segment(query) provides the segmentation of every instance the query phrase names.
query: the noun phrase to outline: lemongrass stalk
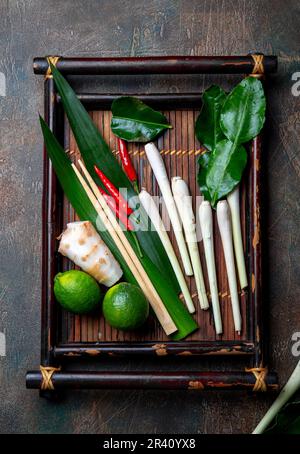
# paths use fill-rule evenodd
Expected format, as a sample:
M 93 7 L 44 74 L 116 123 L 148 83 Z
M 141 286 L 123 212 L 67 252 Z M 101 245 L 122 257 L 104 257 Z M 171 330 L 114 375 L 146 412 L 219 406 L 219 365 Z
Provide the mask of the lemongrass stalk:
M 168 235 L 162 220 L 160 216 L 159 211 L 151 195 L 143 188 L 142 189 L 139 194 L 139 198 L 149 218 L 153 224 L 159 236 L 164 247 L 176 276 L 185 300 L 186 305 L 190 313 L 195 313 L 195 308 L 192 299 L 179 263 Z
M 177 176 L 172 178 L 172 189 L 174 197 L 182 222 L 191 260 L 200 304 L 201 308 L 205 310 L 209 308 L 208 298 L 206 292 L 198 245 L 196 230 L 196 224 L 191 198 L 187 184 L 181 177 Z
M 148 159 L 157 181 L 165 203 L 170 219 L 183 263 L 185 274 L 189 276 L 193 275 L 193 272 L 187 248 L 184 238 L 182 227 L 172 193 L 164 162 L 160 153 L 156 146 L 152 143 L 145 144 L 145 151 Z
M 242 326 L 242 321 L 241 317 L 237 284 L 234 259 L 233 244 L 230 209 L 228 204 L 226 200 L 220 200 L 217 205 L 217 217 L 219 229 L 222 241 L 228 279 L 231 301 L 235 330 L 240 334 Z
M 199 217 L 204 247 L 207 268 L 208 274 L 211 297 L 214 318 L 215 328 L 217 334 L 221 334 L 223 331 L 221 314 L 219 300 L 217 281 L 215 261 L 214 251 L 213 232 L 213 226 L 212 209 L 210 203 L 207 201 L 203 201 L 199 208 Z
M 238 273 L 240 285 L 241 289 L 242 289 L 248 286 L 248 282 L 246 269 L 242 237 L 240 216 L 239 189 L 239 185 L 227 196 L 227 200 L 230 208 L 232 225 L 233 237 L 234 247 Z
M 264 432 L 272 422 L 278 413 L 294 394 L 299 390 L 300 386 L 300 361 L 299 361 L 289 379 L 274 402 L 258 425 L 256 427 L 253 432 L 253 434 L 260 434 Z

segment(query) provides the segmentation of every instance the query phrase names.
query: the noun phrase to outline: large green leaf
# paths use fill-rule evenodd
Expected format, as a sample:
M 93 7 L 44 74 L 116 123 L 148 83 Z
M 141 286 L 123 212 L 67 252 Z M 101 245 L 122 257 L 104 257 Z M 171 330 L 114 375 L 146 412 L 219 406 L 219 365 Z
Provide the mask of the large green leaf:
M 130 282 L 137 284 L 134 277 L 116 246 L 108 231 L 106 231 L 92 204 L 89 200 L 76 175 L 67 156 L 48 126 L 41 117 L 40 120 L 47 151 L 57 176 L 64 192 L 80 219 L 91 221 L 104 241 L 110 249 L 115 257 L 119 261 L 124 273 L 124 278 Z M 171 337 L 175 340 L 182 339 L 197 329 L 198 326 L 181 301 L 178 297 L 173 286 L 166 280 L 162 277 L 160 272 L 146 255 L 140 259 L 144 268 L 163 301 L 171 317 L 179 330 Z M 134 247 L 133 240 L 129 237 L 132 246 Z
M 215 148 L 217 142 L 225 138 L 220 126 L 220 112 L 226 98 L 226 94 L 222 88 L 213 84 L 203 93 L 202 100 L 202 108 L 195 124 L 195 133 L 199 141 L 205 146 L 208 151 L 201 155 L 198 161 L 199 166 L 198 177 L 198 182 L 200 190 L 205 199 L 206 200 L 211 201 L 210 193 L 206 183 L 206 178 L 208 166 L 211 154 L 209 152 Z
M 224 138 L 225 138 L 220 126 L 220 112 L 226 98 L 226 93 L 220 86 L 212 85 L 202 94 L 202 108 L 195 124 L 195 134 L 198 139 L 207 150 L 212 151 L 218 142 Z
M 223 105 L 220 118 L 220 125 L 224 134 L 228 139 L 237 144 L 241 144 L 247 142 L 257 136 L 262 128 L 265 120 L 266 101 L 262 84 L 257 78 L 249 77 L 241 81 L 232 91 L 228 96 Z
M 134 97 L 120 97 L 113 101 L 111 109 L 113 116 L 111 122 L 111 128 L 115 135 L 127 141 L 144 142 L 148 142 L 154 139 L 166 129 L 171 128 L 164 115 L 159 112 L 154 110 L 138 99 Z
M 94 169 L 95 163 L 113 183 L 117 188 L 125 188 L 127 191 L 128 198 L 132 200 L 137 199 L 137 195 L 133 188 L 131 183 L 122 169 L 114 155 L 112 153 L 86 110 L 67 81 L 53 65 L 51 65 L 52 74 L 58 91 L 61 97 L 62 102 L 75 138 L 86 166 L 89 172 L 97 184 L 102 185 Z M 170 282 L 175 290 L 179 293 L 180 289 L 179 285 L 167 255 L 156 231 L 151 229 L 141 228 L 136 233 L 140 244 L 145 253 L 158 268 L 166 281 Z M 148 226 L 148 218 L 144 210 L 140 206 L 139 211 L 142 226 Z M 131 234 L 125 232 L 126 236 Z
M 217 144 L 210 157 L 207 170 L 206 179 L 206 183 L 210 193 L 212 206 L 215 206 L 218 200 L 225 196 L 234 189 L 241 179 L 242 174 L 247 162 L 247 154 L 245 149 L 242 145 L 237 147 L 232 141 L 225 139 Z

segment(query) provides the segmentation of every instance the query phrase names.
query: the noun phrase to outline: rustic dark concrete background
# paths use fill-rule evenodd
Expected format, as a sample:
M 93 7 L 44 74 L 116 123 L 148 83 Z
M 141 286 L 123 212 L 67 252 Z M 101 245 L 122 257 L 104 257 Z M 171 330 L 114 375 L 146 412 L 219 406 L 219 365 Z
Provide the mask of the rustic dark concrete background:
M 297 0 L 250 1 L 195 1 L 163 0 L 149 1 L 107 0 L 100 1 L 2 0 L 0 4 L 0 70 L 6 77 L 6 96 L 0 96 L 1 234 L 0 331 L 6 333 L 7 357 L 0 357 L 0 432 L 73 433 L 243 433 L 250 432 L 273 400 L 271 396 L 256 397 L 239 393 L 140 392 L 102 391 L 69 393 L 65 401 L 57 405 L 39 398 L 38 393 L 25 389 L 25 371 L 39 364 L 41 239 L 42 139 L 37 120 L 37 111 L 43 112 L 43 78 L 32 75 L 33 56 L 54 55 L 128 56 L 182 54 L 190 55 L 245 54 L 254 50 L 279 55 L 279 71 L 269 97 L 269 132 L 266 162 L 267 173 L 265 183 L 270 198 L 265 214 L 269 222 L 266 231 L 269 248 L 268 266 L 269 288 L 265 303 L 268 310 L 268 325 L 270 329 L 270 366 L 278 372 L 281 385 L 287 379 L 297 360 L 291 355 L 291 335 L 300 330 L 299 209 L 300 184 L 299 131 L 299 98 L 291 94 L 292 74 L 300 70 L 299 41 L 300 6 Z

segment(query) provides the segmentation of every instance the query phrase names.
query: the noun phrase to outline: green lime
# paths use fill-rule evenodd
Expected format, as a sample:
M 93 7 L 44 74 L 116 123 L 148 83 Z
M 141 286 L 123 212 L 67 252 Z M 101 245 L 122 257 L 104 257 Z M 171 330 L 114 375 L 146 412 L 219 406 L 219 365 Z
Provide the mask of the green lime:
M 101 300 L 101 293 L 99 285 L 93 277 L 82 271 L 74 270 L 70 270 L 56 275 L 54 279 L 54 292 L 56 299 L 64 309 L 76 313 L 86 313 L 91 311 L 97 307 Z
M 125 330 L 131 330 L 139 328 L 147 319 L 149 312 L 149 306 L 148 302 L 140 288 L 132 284 L 123 282 L 115 285 L 108 290 L 103 301 L 103 313 L 106 320 L 110 325 L 118 329 Z

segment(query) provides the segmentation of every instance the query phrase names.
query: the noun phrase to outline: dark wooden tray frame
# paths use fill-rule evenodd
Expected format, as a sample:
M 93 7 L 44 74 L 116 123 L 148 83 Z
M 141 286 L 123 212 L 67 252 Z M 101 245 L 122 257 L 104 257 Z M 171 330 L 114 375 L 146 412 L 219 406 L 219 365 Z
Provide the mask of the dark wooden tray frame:
M 251 169 L 250 174 L 251 199 L 250 218 L 255 221 L 250 225 L 250 239 L 256 238 L 254 246 L 251 240 L 250 266 L 252 273 L 252 288 L 250 298 L 254 308 L 249 324 L 251 335 L 251 342 L 232 341 L 228 342 L 166 342 L 162 344 L 153 344 L 153 342 L 129 343 L 79 343 L 57 344 L 57 322 L 53 300 L 52 283 L 56 268 L 55 227 L 59 221 L 59 203 L 61 189 L 44 150 L 43 216 L 42 297 L 41 365 L 48 368 L 50 379 L 47 384 L 41 370 L 29 371 L 26 377 L 27 388 L 57 389 L 66 388 L 126 388 L 213 389 L 217 388 L 232 389 L 257 389 L 257 376 L 250 370 L 227 371 L 163 372 L 152 371 L 142 372 L 114 372 L 78 370 L 74 371 L 55 370 L 51 368 L 85 357 L 97 359 L 100 354 L 123 355 L 151 354 L 156 356 L 177 355 L 246 355 L 251 361 L 250 367 L 259 374 L 265 363 L 262 334 L 262 312 L 261 299 L 262 281 L 260 220 L 261 194 L 261 168 L 256 164 L 261 162 L 261 136 L 253 140 L 250 146 Z M 60 58 L 56 66 L 64 75 L 86 75 L 161 74 L 251 74 L 255 66 L 252 55 L 238 57 L 154 57 L 132 58 Z M 45 80 L 45 119 L 60 141 L 64 142 L 63 112 L 59 97 L 55 91 L 53 79 L 48 77 Z M 185 106 L 199 106 L 199 95 L 189 94 L 176 95 L 152 94 L 139 97 L 151 103 L 172 106 L 184 101 Z M 97 95 L 81 94 L 80 98 L 87 107 L 91 108 L 99 105 L 109 107 L 115 95 Z M 277 67 L 277 58 L 273 56 L 263 56 L 264 75 L 275 72 Z M 35 58 L 33 71 L 37 74 L 47 74 L 48 62 L 46 58 Z M 277 375 L 269 372 L 264 376 L 265 389 L 277 389 Z

